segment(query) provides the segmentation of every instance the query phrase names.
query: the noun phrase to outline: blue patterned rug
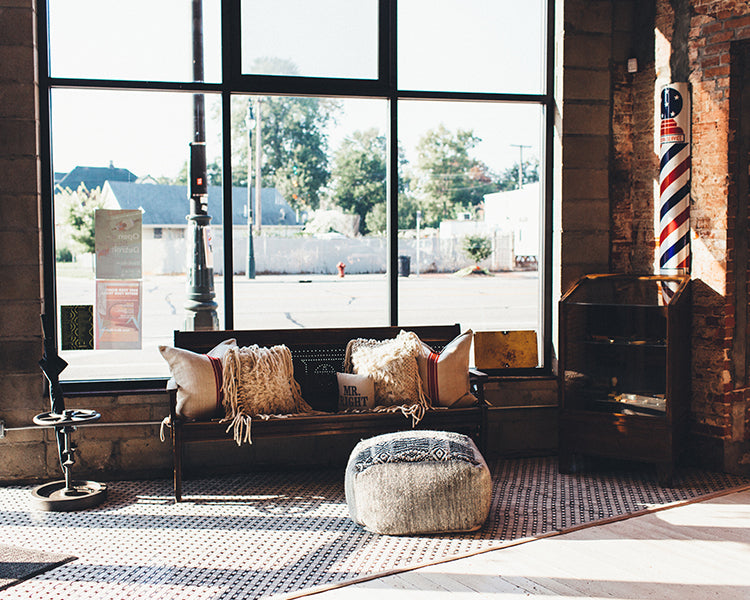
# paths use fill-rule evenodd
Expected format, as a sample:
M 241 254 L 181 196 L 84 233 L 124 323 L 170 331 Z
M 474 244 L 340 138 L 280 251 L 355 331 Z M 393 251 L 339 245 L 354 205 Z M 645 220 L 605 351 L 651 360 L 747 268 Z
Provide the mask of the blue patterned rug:
M 570 475 L 559 474 L 555 457 L 492 461 L 494 489 L 492 513 L 482 530 L 466 534 L 411 537 L 382 536 L 365 531 L 350 521 L 343 495 L 343 470 L 299 471 L 248 474 L 185 481 L 185 502 L 173 504 L 170 480 L 109 482 L 107 500 L 102 506 L 76 513 L 39 512 L 31 508 L 30 488 L 19 486 L 0 488 L 0 530 L 4 538 L 21 547 L 74 555 L 79 558 L 13 586 L 0 593 L 2 600 L 26 598 L 98 600 L 144 597 L 151 599 L 295 597 L 305 592 L 500 547 L 511 541 L 618 518 L 750 485 L 750 479 L 689 469 L 679 469 L 672 488 L 661 487 L 649 467 L 617 467 Z

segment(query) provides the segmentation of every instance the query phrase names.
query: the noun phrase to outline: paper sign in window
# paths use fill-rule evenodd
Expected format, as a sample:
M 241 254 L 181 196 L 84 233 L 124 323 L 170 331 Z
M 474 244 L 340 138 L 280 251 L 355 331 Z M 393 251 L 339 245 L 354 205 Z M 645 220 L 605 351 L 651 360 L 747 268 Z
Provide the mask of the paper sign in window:
M 121 210 L 99 209 L 95 211 L 95 235 L 96 279 L 140 279 L 142 275 L 142 212 L 138 210 Z
M 109 280 L 96 282 L 96 308 L 95 335 L 96 349 L 140 349 L 142 341 L 142 320 L 141 301 L 142 287 L 140 281 L 123 281 Z

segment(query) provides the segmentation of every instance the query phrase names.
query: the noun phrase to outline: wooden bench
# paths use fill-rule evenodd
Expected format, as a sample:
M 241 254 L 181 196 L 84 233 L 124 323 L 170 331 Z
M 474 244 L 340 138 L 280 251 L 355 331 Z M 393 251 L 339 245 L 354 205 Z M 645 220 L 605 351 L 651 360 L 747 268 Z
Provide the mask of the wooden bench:
M 295 377 L 301 388 L 303 398 L 315 409 L 327 413 L 297 415 L 287 418 L 253 419 L 252 440 L 266 438 L 355 434 L 364 437 L 412 428 L 412 419 L 398 412 L 337 413 L 338 388 L 333 374 L 342 371 L 347 343 L 352 339 L 361 338 L 382 340 L 394 338 L 402 329 L 415 332 L 423 342 L 438 352 L 460 333 L 460 325 L 445 326 L 393 327 L 369 327 L 321 329 L 251 330 L 174 332 L 174 346 L 203 354 L 226 339 L 235 338 L 239 346 L 261 346 L 286 345 L 291 351 Z M 472 436 L 480 449 L 484 450 L 487 412 L 483 388 L 487 375 L 470 369 L 471 392 L 479 399 L 477 405 L 465 408 L 429 409 L 417 428 L 453 431 Z M 169 390 L 175 500 L 180 502 L 182 494 L 183 449 L 186 443 L 226 441 L 234 445 L 232 434 L 227 432 L 227 424 L 216 419 L 209 421 L 188 421 L 176 415 L 176 390 Z

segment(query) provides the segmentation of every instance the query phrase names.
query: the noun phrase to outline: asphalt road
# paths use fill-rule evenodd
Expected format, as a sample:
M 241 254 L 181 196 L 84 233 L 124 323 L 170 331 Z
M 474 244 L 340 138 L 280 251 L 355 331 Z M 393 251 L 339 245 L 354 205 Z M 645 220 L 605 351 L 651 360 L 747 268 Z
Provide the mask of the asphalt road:
M 388 291 L 386 275 L 347 275 L 343 278 L 329 275 L 266 275 L 252 279 L 236 276 L 234 282 L 235 329 L 306 328 L 375 325 L 388 325 Z M 419 276 L 399 277 L 399 323 L 405 325 L 460 323 L 463 329 L 492 330 L 539 329 L 539 280 L 537 272 L 514 272 L 480 276 L 459 277 L 447 274 L 423 274 Z M 147 276 L 143 281 L 142 350 L 63 351 L 60 355 L 70 364 L 61 376 L 62 380 L 155 377 L 168 376 L 166 364 L 158 353 L 158 344 L 171 344 L 173 331 L 184 327 L 186 291 L 185 276 Z M 94 304 L 94 279 L 58 275 L 58 304 Z M 223 279 L 216 276 L 215 289 L 220 324 L 224 327 L 223 308 Z

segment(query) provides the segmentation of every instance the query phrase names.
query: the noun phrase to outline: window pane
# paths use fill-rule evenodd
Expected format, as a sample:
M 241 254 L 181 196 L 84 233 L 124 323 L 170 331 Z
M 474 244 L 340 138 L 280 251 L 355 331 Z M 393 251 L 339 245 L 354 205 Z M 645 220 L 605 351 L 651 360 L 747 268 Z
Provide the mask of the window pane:
M 172 81 L 193 81 L 193 24 L 191 3 L 183 0 L 129 0 L 124 3 L 98 0 L 49 0 L 50 46 L 50 72 L 53 77 Z M 204 82 L 218 82 L 221 74 L 220 0 L 203 0 Z
M 398 0 L 398 85 L 400 89 L 511 93 L 541 93 L 544 89 L 544 49 L 546 41 L 546 2 L 542 0 L 526 0 L 522 2 L 511 0 Z
M 323 98 L 235 96 L 232 100 L 234 200 L 235 327 L 248 329 L 380 325 L 387 325 L 387 304 L 385 213 L 385 146 L 386 102 L 381 100 L 338 100 Z M 257 169 L 261 170 L 259 195 Z M 258 140 L 262 151 L 258 162 Z M 248 159 L 248 143 L 253 148 Z
M 64 380 L 141 378 L 168 375 L 166 364 L 158 352 L 158 344 L 171 344 L 174 329 L 183 329 L 186 317 L 187 281 L 186 216 L 188 212 L 187 167 L 193 122 L 193 96 L 179 93 L 62 90 L 53 90 L 51 122 L 55 176 L 55 239 L 61 356 L 70 364 L 62 374 Z M 206 96 L 206 133 L 210 183 L 208 211 L 212 219 L 210 233 L 219 233 L 222 221 L 220 180 L 216 166 L 221 164 L 219 97 Z M 66 325 L 71 323 L 64 316 L 71 306 L 89 307 L 101 327 L 94 334 L 96 349 L 71 349 L 65 342 Z M 221 243 L 212 242 L 217 273 L 214 284 L 219 322 L 223 323 L 223 300 Z M 100 244 L 98 261 L 94 260 L 95 245 L 107 242 L 104 252 Z M 96 221 L 96 209 L 107 209 L 111 212 L 97 214 L 109 218 Z
M 378 79 L 378 2 L 374 0 L 322 0 L 314 2 L 307 0 L 275 0 L 271 2 L 256 0 L 243 0 L 241 5 L 242 73 L 249 74 L 282 75 L 368 79 Z
M 399 200 L 399 323 L 406 325 L 460 323 L 465 330 L 541 330 L 540 276 L 539 267 L 542 263 L 542 188 L 540 176 L 543 111 L 539 106 L 528 105 L 402 101 L 399 105 L 399 138 L 407 161 L 402 174 L 404 190 Z M 470 239 L 477 248 L 473 254 L 466 248 Z M 522 166 L 523 185 L 519 188 L 519 162 Z

